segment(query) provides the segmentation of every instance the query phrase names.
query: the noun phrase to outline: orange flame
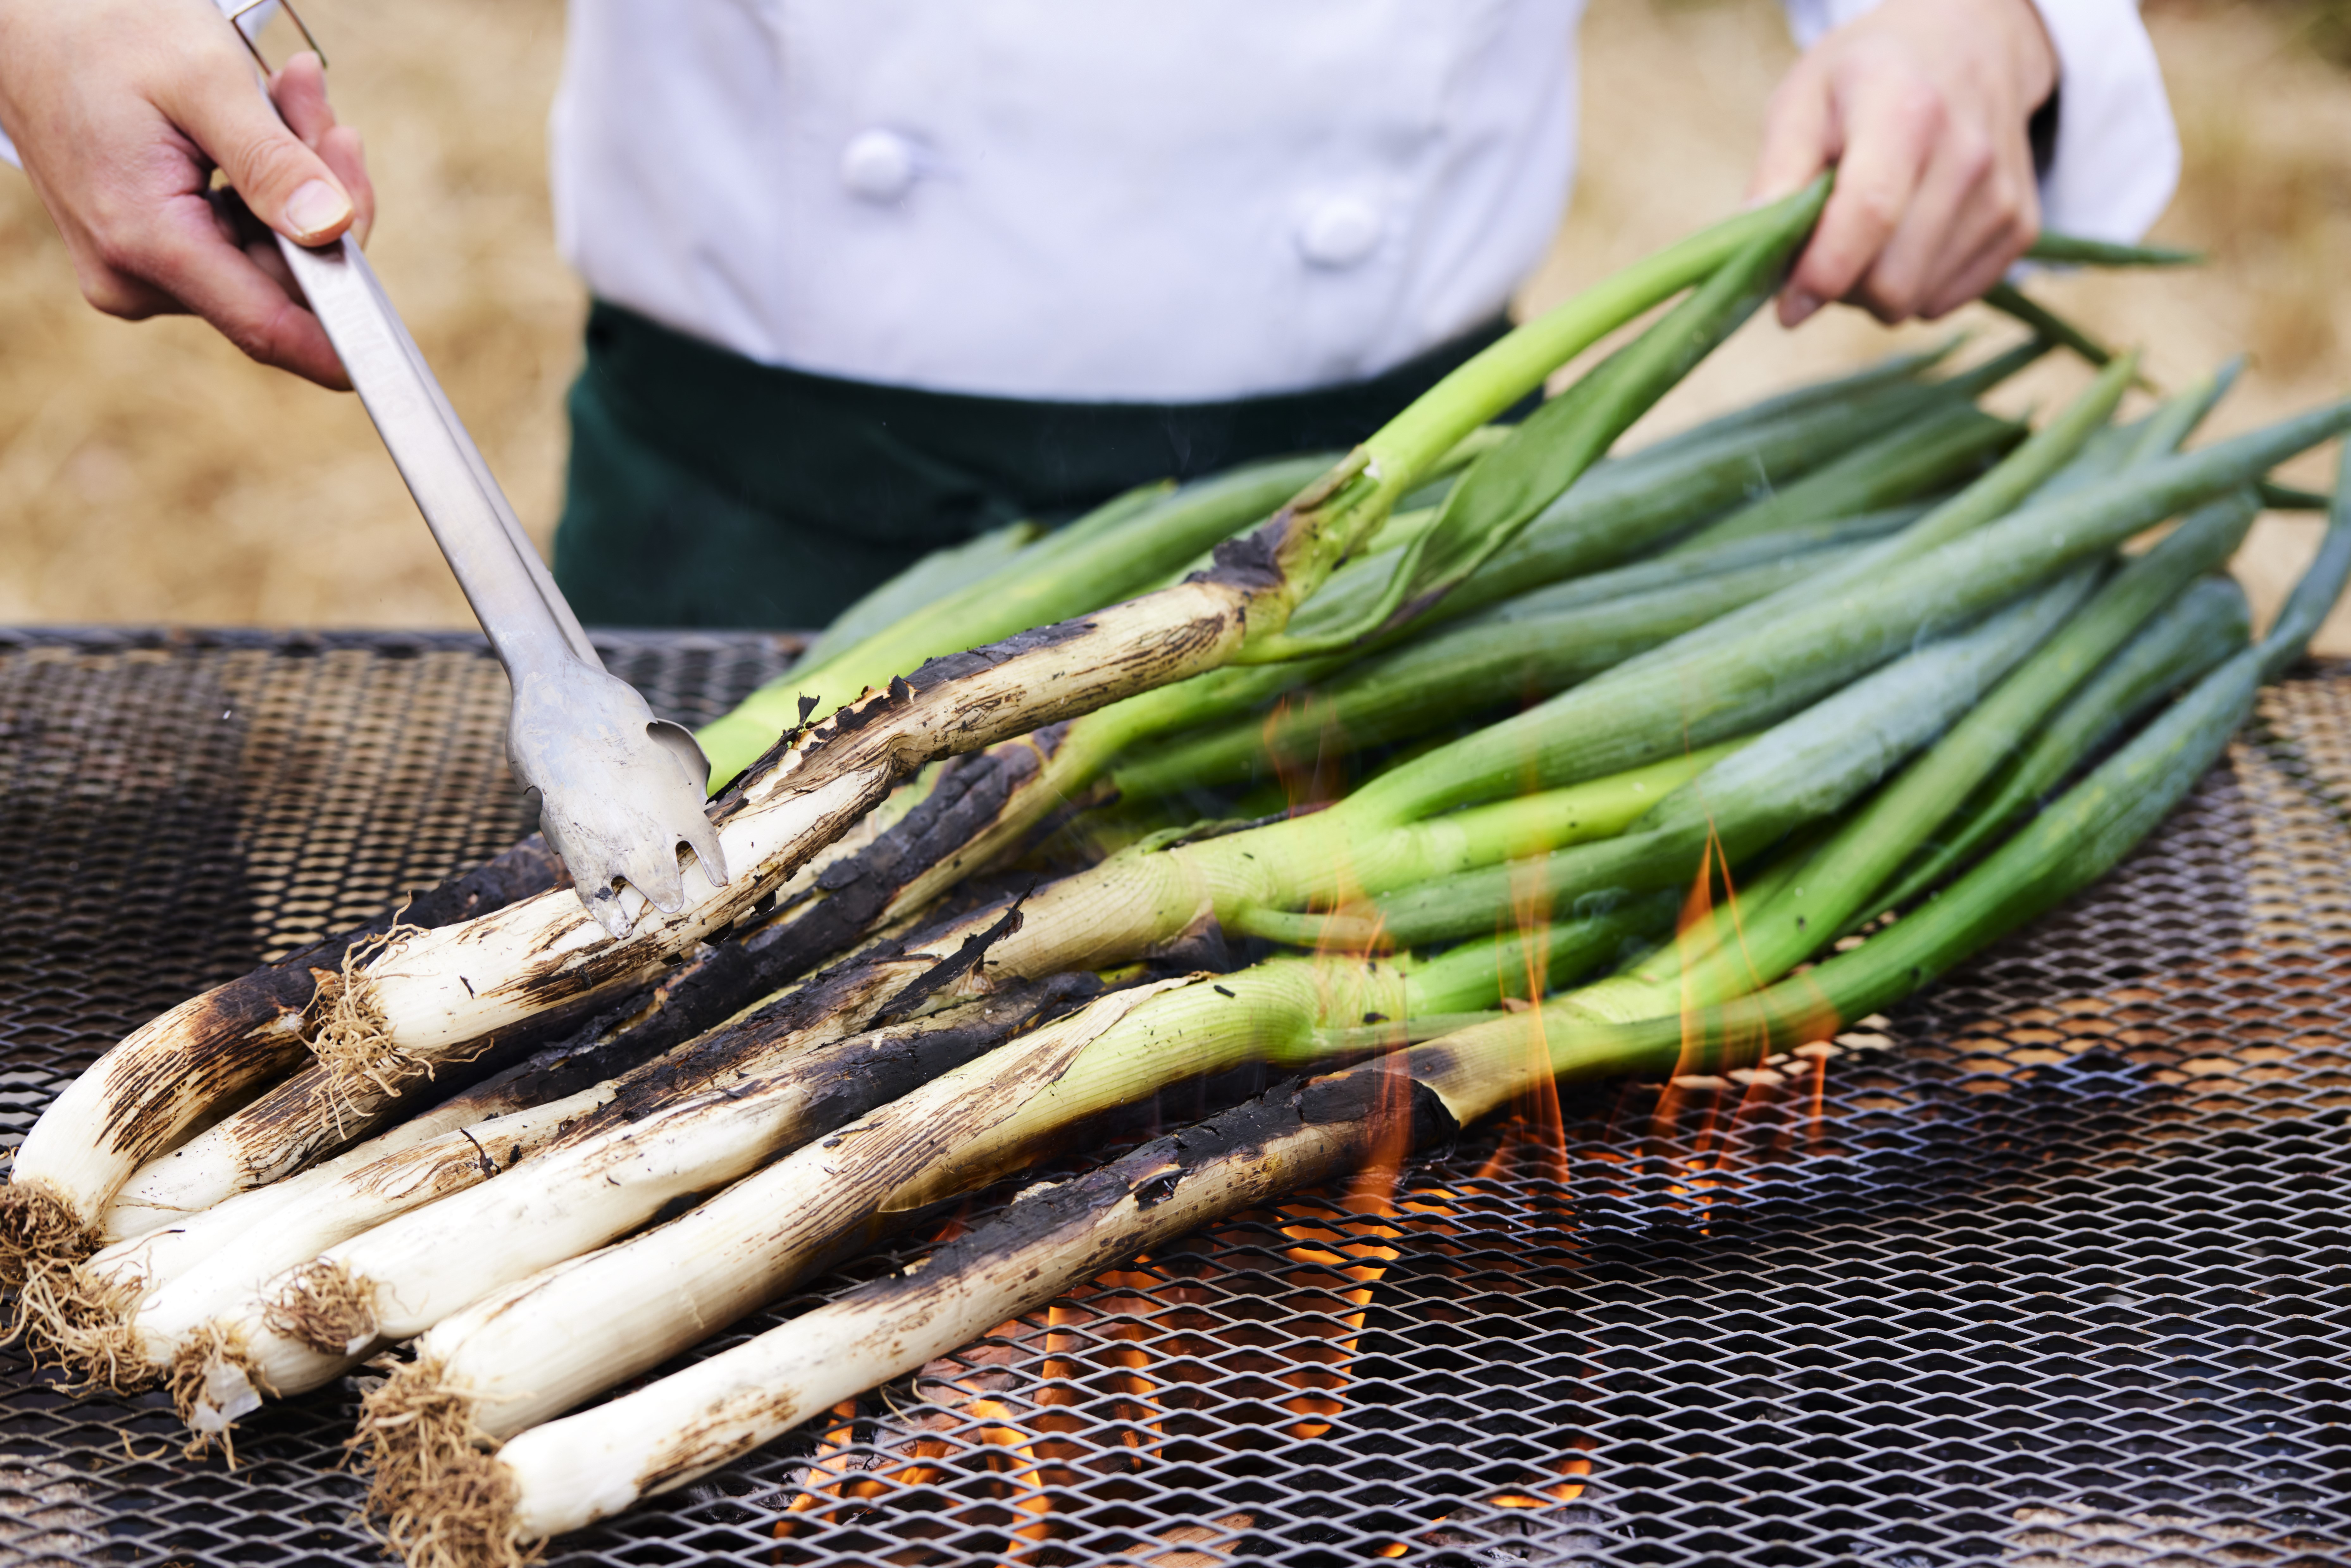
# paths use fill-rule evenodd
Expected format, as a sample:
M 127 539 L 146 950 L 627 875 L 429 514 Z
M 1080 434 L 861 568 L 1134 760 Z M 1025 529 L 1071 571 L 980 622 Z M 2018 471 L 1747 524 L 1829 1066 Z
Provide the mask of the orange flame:
M 1269 712 L 1260 731 L 1267 757 L 1292 814 L 1325 806 L 1346 792 L 1346 746 L 1330 708 L 1311 691 L 1282 695 Z M 1291 748 L 1289 740 L 1301 726 L 1292 720 L 1322 713 L 1314 750 L 1309 758 Z

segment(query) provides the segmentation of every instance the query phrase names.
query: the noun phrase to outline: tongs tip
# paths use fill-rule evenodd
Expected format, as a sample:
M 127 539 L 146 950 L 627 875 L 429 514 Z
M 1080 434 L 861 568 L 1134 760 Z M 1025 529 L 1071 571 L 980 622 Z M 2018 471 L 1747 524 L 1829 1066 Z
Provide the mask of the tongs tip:
M 707 814 L 707 763 L 689 732 L 652 716 L 640 694 L 606 672 L 576 666 L 528 675 L 517 683 L 508 745 L 518 773 L 538 793 L 541 828 L 567 867 L 585 909 L 616 942 L 629 936 L 644 907 L 623 895 L 629 888 L 663 915 L 684 914 L 689 902 L 684 873 L 689 858 L 715 893 L 729 882 L 720 834 Z

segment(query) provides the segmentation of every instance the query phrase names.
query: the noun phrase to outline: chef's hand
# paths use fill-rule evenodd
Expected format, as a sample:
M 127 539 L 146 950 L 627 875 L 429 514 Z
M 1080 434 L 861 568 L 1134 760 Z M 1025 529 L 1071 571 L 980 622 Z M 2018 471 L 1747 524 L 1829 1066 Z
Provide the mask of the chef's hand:
M 1764 200 L 1795 191 L 1832 163 L 1838 169 L 1834 192 L 1779 300 L 1780 319 L 1792 328 L 1829 300 L 1849 299 L 1886 322 L 1940 316 L 1980 296 L 2021 256 L 2038 233 L 2040 209 L 2027 124 L 2057 85 L 2057 57 L 2032 0 L 1886 0 L 1885 5 L 1822 38 L 1782 79 L 1768 108 L 1753 194 Z
M 358 133 L 334 122 L 317 56 L 298 54 L 269 83 L 284 121 L 261 99 L 250 55 L 210 0 L 0 0 L 0 121 L 66 243 L 86 298 L 99 310 L 130 319 L 184 311 L 203 316 L 252 358 L 340 390 L 349 384 L 319 324 L 303 304 L 263 224 L 305 244 L 322 244 L 349 230 L 364 239 L 374 211 Z M 211 190 L 215 167 L 234 190 Z

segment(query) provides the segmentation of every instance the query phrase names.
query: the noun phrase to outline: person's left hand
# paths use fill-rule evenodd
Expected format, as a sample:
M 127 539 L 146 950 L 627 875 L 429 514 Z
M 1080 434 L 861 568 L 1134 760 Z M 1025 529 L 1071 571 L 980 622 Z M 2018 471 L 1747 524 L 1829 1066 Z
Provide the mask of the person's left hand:
M 1779 319 L 1792 328 L 1832 299 L 1849 299 L 1889 324 L 1917 316 L 1937 318 L 1979 297 L 2023 253 L 2039 232 L 2038 195 L 2027 128 L 2032 114 L 2056 88 L 2058 61 L 2032 0 L 1887 0 L 1881 7 L 1831 33 L 1802 57 L 1778 87 L 1768 108 L 1752 194 L 1762 201 L 1795 191 L 1832 163 L 1838 169 L 1834 189 L 1780 298 Z

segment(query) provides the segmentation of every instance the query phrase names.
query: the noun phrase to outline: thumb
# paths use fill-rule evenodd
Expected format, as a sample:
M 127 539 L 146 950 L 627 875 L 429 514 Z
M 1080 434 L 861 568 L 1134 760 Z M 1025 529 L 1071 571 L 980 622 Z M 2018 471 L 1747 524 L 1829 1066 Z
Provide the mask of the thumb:
M 256 217 L 287 237 L 306 246 L 324 245 L 350 228 L 356 212 L 351 196 L 327 162 L 286 125 L 241 57 L 214 57 L 206 68 L 191 73 L 164 109 L 172 120 L 223 172 L 228 182 Z
M 1806 59 L 1793 68 L 1773 93 L 1766 110 L 1758 161 L 1750 183 L 1749 201 L 1760 205 L 1799 190 L 1828 166 L 1836 156 L 1835 116 L 1828 80 Z

